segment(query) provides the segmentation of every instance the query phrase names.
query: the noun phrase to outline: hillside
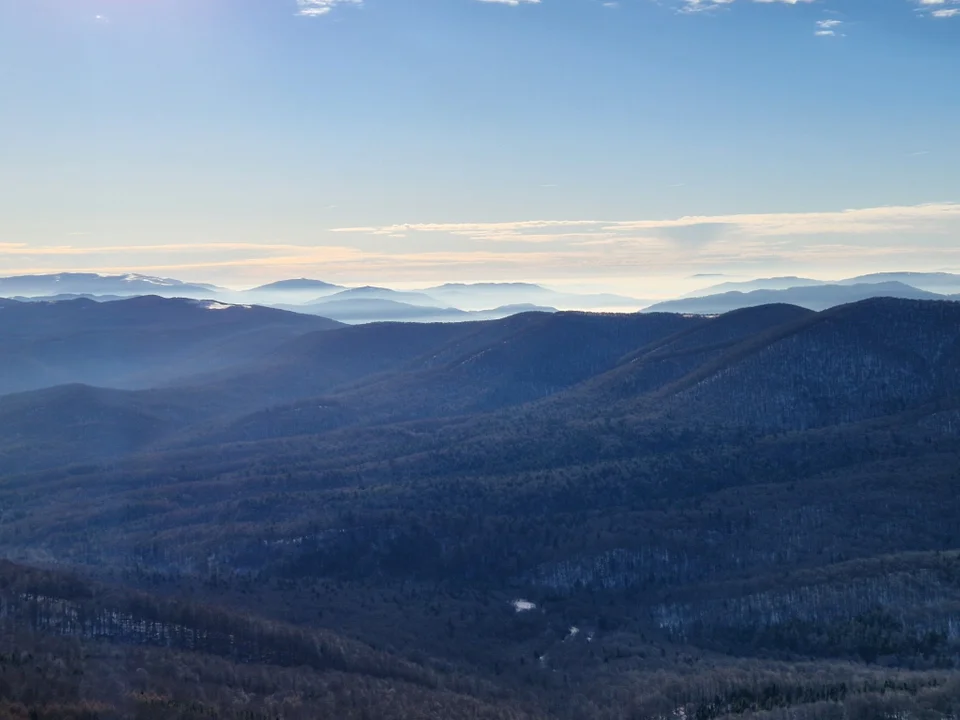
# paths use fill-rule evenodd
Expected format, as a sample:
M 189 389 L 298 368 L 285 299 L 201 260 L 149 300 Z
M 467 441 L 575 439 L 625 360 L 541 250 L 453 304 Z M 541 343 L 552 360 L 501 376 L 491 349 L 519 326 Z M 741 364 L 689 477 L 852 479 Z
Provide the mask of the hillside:
M 134 274 L 108 275 L 93 273 L 59 273 L 57 274 L 12 276 L 0 278 L 0 296 L 22 295 L 35 296 L 49 296 L 63 294 L 79 294 L 135 296 L 145 294 L 186 297 L 206 297 L 222 289 L 213 285 L 202 283 L 186 283 L 179 280 Z
M 336 321 L 253 306 L 234 306 L 213 302 L 146 296 L 104 303 L 83 299 L 49 303 L 19 303 L 7 306 L 0 316 L 0 361 L 5 369 L 0 379 L 0 394 L 70 383 L 82 383 L 119 388 L 147 388 L 202 371 L 218 370 L 257 357 L 277 344 L 307 332 L 338 327 Z
M 624 308 L 630 310 L 635 310 L 649 303 L 643 300 L 610 293 L 575 293 L 559 291 L 530 283 L 505 283 L 450 283 L 425 289 L 422 292 L 444 304 L 467 310 L 482 310 L 497 306 L 525 304 L 535 304 L 567 310 L 584 310 L 608 308 Z
M 4 608 L 4 627 L 0 639 L 7 648 L 15 640 L 15 652 L 0 653 L 0 681 L 4 689 L 0 705 L 0 717 L 99 718 L 232 718 L 243 720 L 273 718 L 278 711 L 286 718 L 405 718 L 458 717 L 491 720 L 536 717 L 493 697 L 475 680 L 387 653 L 328 631 L 301 628 L 198 603 L 175 601 L 94 583 L 69 573 L 36 570 L 5 562 L 0 565 L 0 600 Z M 117 672 L 124 666 L 134 667 L 135 673 Z
M 694 321 L 675 315 L 593 315 L 577 313 L 519 315 L 506 322 L 479 324 L 475 333 L 459 337 L 404 366 L 401 371 L 367 378 L 356 385 L 287 406 L 272 407 L 235 421 L 217 438 L 245 440 L 313 433 L 347 425 L 375 423 L 486 412 L 550 396 L 615 366 L 626 353 L 671 334 Z
M 338 292 L 326 300 L 309 304 L 299 310 L 317 314 L 350 324 L 383 322 L 435 322 L 449 320 L 464 320 L 470 318 L 466 312 L 455 308 L 443 308 L 434 306 L 372 297 L 349 298 Z
M 881 283 L 898 282 L 927 291 L 950 295 L 960 293 L 960 275 L 946 272 L 882 272 L 863 275 L 840 281 L 841 284 Z
M 876 297 L 887 297 L 918 300 L 944 300 L 944 296 L 915 288 L 899 282 L 878 282 L 847 285 L 827 284 L 794 287 L 780 290 L 753 290 L 748 292 L 732 291 L 706 296 L 665 301 L 646 308 L 644 312 L 670 312 L 700 314 L 719 314 L 739 309 L 770 304 L 791 304 L 817 311 Z
M 950 302 L 877 298 L 818 312 L 791 305 L 766 305 L 711 317 L 658 314 L 527 313 L 489 322 L 372 324 L 303 333 L 227 370 L 192 376 L 188 385 L 135 392 L 70 386 L 0 398 L 0 552 L 16 562 L 48 569 L 0 566 L 5 650 L 13 640 L 35 653 L 30 672 L 1 657 L 0 677 L 23 718 L 37 706 L 39 677 L 72 704 L 101 702 L 120 718 L 133 692 L 202 706 L 177 705 L 178 711 L 247 718 L 274 711 L 284 717 L 453 717 L 678 720 L 950 718 L 960 710 L 960 500 L 956 491 L 960 461 L 960 305 Z M 82 656 L 90 684 L 63 683 Z
M 422 305 L 435 307 L 439 306 L 437 300 L 426 293 L 418 292 L 407 292 L 372 286 L 365 286 L 341 290 L 331 295 L 317 300 L 315 304 L 324 304 L 332 302 L 352 300 L 383 300 L 416 305 Z
M 806 287 L 826 284 L 824 281 L 794 276 L 784 276 L 780 277 L 760 278 L 742 281 L 727 281 L 713 285 L 688 293 L 683 297 L 701 297 L 732 292 L 741 292 L 745 293 L 757 290 L 785 290 L 797 287 Z
M 960 304 L 947 302 L 903 301 L 879 298 L 823 312 L 803 324 L 733 350 L 733 358 L 722 359 L 706 371 L 684 381 L 676 401 L 685 408 L 696 407 L 700 414 L 712 413 L 735 424 L 796 429 L 858 421 L 875 416 L 891 414 L 959 394 L 960 378 L 955 371 L 960 363 L 960 340 L 955 332 L 960 322 Z
M 714 285 L 686 294 L 684 298 L 714 295 L 734 291 L 747 292 L 757 290 L 787 290 L 792 288 L 825 285 L 850 285 L 898 283 L 922 290 L 939 294 L 950 295 L 960 292 L 960 275 L 947 272 L 881 272 L 866 274 L 835 281 L 829 281 L 791 276 L 783 277 L 761 278 L 742 281 L 728 281 Z
M 814 312 L 791 305 L 767 305 L 733 311 L 715 318 L 704 318 L 697 322 L 689 322 L 688 327 L 658 343 L 646 347 L 626 358 L 613 370 L 597 377 L 587 384 L 574 396 L 578 402 L 600 401 L 611 403 L 653 392 L 679 381 L 710 362 L 721 358 L 738 343 L 776 328 L 790 325 L 810 318 Z
M 343 289 L 343 286 L 319 280 L 311 279 L 301 278 L 278 281 L 248 289 L 246 292 L 253 293 L 290 292 L 335 291 Z

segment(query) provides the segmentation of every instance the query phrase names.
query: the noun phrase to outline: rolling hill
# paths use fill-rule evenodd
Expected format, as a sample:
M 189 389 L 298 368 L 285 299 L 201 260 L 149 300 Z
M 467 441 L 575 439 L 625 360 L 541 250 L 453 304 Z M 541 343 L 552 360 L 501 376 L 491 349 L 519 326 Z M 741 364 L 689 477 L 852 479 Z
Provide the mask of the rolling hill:
M 819 312 L 784 304 L 745 308 L 714 317 L 661 314 L 526 313 L 488 322 L 371 324 L 302 333 L 224 369 L 192 376 L 187 384 L 135 391 L 69 386 L 0 397 L 0 553 L 21 565 L 0 565 L 2 714 L 15 701 L 20 718 L 47 702 L 42 686 L 73 707 L 98 701 L 102 717 L 133 701 L 143 716 L 288 717 L 675 718 L 710 720 L 952 718 L 960 708 L 960 498 L 956 491 L 960 452 L 960 303 L 873 297 Z M 68 683 L 79 669 L 90 682 Z
M 863 275 L 843 280 L 838 284 L 882 283 L 897 282 L 928 291 L 948 295 L 960 293 L 960 275 L 946 272 L 882 272 Z
M 199 372 L 217 370 L 260 355 L 283 341 L 311 331 L 339 327 L 333 320 L 253 306 L 231 306 L 213 301 L 201 301 L 144 296 L 113 302 L 102 303 L 84 299 L 50 303 L 21 303 L 5 306 L 0 317 L 0 361 L 5 369 L 0 381 L 0 394 L 70 383 L 83 383 L 118 388 L 146 388 Z
M 426 293 L 399 291 L 386 288 L 370 286 L 364 286 L 342 290 L 331 295 L 320 299 L 310 304 L 325 304 L 331 302 L 354 300 L 384 300 L 416 305 L 422 305 L 434 307 L 439 307 L 437 300 Z
M 960 275 L 947 272 L 881 272 L 861 275 L 836 281 L 828 281 L 792 276 L 754 279 L 745 281 L 728 281 L 685 294 L 685 298 L 720 294 L 733 291 L 746 292 L 757 290 L 786 290 L 799 287 L 809 287 L 821 285 L 850 285 L 899 283 L 930 292 L 947 295 L 957 294 L 960 290 Z
M 727 281 L 707 287 L 685 294 L 683 298 L 705 297 L 705 296 L 722 294 L 730 292 L 739 292 L 746 293 L 757 290 L 786 290 L 798 287 L 808 287 L 826 284 L 825 281 L 795 276 L 784 276 L 780 277 L 759 278 L 743 281 Z
M 715 413 L 718 419 L 742 425 L 758 424 L 767 428 L 799 429 L 854 422 L 936 402 L 960 394 L 960 378 L 955 371 L 960 364 L 960 340 L 955 332 L 960 320 L 960 304 L 949 302 L 911 301 L 877 298 L 819 313 L 796 326 L 782 326 L 780 331 L 745 343 L 703 371 L 686 379 L 679 397 L 687 408 L 697 407 L 697 413 Z
M 291 279 L 278 281 L 249 289 L 244 292 L 251 293 L 300 292 L 309 292 L 324 291 L 335 292 L 343 289 L 343 286 L 319 280 L 311 279 L 302 278 L 298 279 Z
M 526 304 L 533 304 L 567 310 L 580 310 L 622 308 L 634 310 L 650 303 L 644 300 L 608 293 L 598 293 L 590 294 L 561 292 L 531 283 L 450 283 L 428 288 L 421 291 L 441 303 L 468 310 L 482 310 L 496 306 Z
M 878 282 L 847 285 L 833 284 L 821 284 L 795 287 L 779 290 L 753 290 L 748 292 L 732 291 L 706 296 L 665 301 L 646 308 L 644 312 L 671 312 L 714 315 L 744 308 L 772 304 L 791 304 L 814 310 L 821 310 L 874 297 L 888 297 L 921 300 L 944 300 L 945 296 L 918 289 L 899 282 Z
M 553 395 L 617 365 L 622 357 L 636 347 L 642 347 L 695 322 L 676 315 L 594 315 L 579 313 L 525 314 L 506 321 L 477 324 L 475 333 L 457 336 L 388 374 L 371 375 L 352 386 L 326 393 L 322 398 L 307 398 L 287 406 L 271 407 L 235 421 L 217 435 L 218 442 L 311 434 L 353 424 L 367 424 L 487 412 Z
M 363 323 L 396 321 L 403 322 L 431 322 L 468 319 L 469 315 L 463 310 L 411 303 L 373 297 L 343 298 L 340 292 L 323 301 L 318 301 L 305 306 L 299 310 L 319 314 L 346 323 Z
M 36 296 L 51 296 L 63 294 L 117 295 L 126 296 L 149 294 L 154 295 L 188 297 L 208 297 L 222 289 L 214 285 L 199 283 L 186 283 L 178 280 L 136 274 L 108 275 L 93 273 L 60 273 L 58 274 L 13 276 L 0 278 L 0 295 L 5 296 L 19 295 Z

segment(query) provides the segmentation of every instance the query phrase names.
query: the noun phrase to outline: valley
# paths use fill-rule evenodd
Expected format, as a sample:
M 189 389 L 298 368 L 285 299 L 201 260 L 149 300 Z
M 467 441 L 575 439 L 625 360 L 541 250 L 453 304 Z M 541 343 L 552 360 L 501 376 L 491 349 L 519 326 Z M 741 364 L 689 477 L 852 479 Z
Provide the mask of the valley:
M 960 385 L 960 303 L 879 297 L 818 312 L 790 305 L 765 305 L 713 316 L 648 313 L 531 312 L 483 322 L 341 325 L 314 317 L 252 307 L 216 311 L 180 300 L 155 298 L 98 304 L 83 299 L 2 309 L 6 352 L 69 343 L 54 366 L 7 363 L 0 405 L 0 550 L 8 560 L 0 577 L 0 626 L 8 641 L 29 650 L 37 681 L 17 672 L 22 654 L 0 661 L 11 695 L 4 713 L 61 712 L 40 701 L 32 682 L 55 682 L 75 718 L 96 704 L 98 717 L 163 717 L 175 707 L 179 717 L 337 717 L 794 718 L 952 717 L 960 706 Z M 164 356 L 128 337 L 146 330 L 163 340 Z M 90 375 L 108 355 L 114 370 Z M 117 663 L 140 670 L 106 676 Z

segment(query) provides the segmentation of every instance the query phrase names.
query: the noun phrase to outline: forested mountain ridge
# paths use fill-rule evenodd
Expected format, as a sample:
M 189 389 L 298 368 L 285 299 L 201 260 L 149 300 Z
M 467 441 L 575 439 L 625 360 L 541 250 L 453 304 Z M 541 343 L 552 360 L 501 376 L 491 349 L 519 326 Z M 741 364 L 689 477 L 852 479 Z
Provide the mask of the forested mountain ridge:
M 466 334 L 446 332 L 451 340 L 410 361 L 400 372 L 367 375 L 355 385 L 321 397 L 302 400 L 288 406 L 273 407 L 235 421 L 225 433 L 217 437 L 220 441 L 296 435 L 332 429 L 346 424 L 397 421 L 491 411 L 550 396 L 615 366 L 631 349 L 645 345 L 699 321 L 670 314 L 609 316 L 578 313 L 523 314 L 498 323 L 487 323 Z M 323 341 L 337 337 L 320 335 Z
M 36 648 L 38 677 L 63 678 L 56 661 L 102 678 L 116 661 L 150 669 L 109 684 L 61 687 L 72 703 L 100 701 L 124 718 L 132 692 L 150 692 L 175 702 L 205 696 L 203 709 L 177 711 L 241 717 L 236 708 L 281 717 L 389 717 L 387 696 L 406 709 L 395 716 L 685 719 L 952 718 L 960 711 L 960 338 L 960 304 L 879 298 L 818 313 L 783 305 L 746 309 L 718 317 L 528 313 L 499 321 L 443 325 L 384 324 L 300 333 L 218 372 L 191 376 L 189 383 L 134 392 L 70 386 L 0 397 L 0 550 L 8 558 L 48 570 L 0 567 L 0 623 L 21 646 Z M 0 659 L 0 672 L 28 717 L 37 686 Z M 184 616 L 231 629 L 203 646 L 176 644 L 196 628 Z M 306 656 L 333 642 L 356 661 L 335 666 Z
M 60 384 L 83 383 L 120 388 L 146 388 L 175 381 L 203 370 L 220 370 L 234 363 L 251 360 L 277 344 L 304 333 L 335 328 L 341 324 L 327 319 L 253 306 L 225 305 L 219 302 L 145 296 L 105 303 L 82 299 L 51 303 L 10 303 L 0 314 L 0 361 L 5 369 L 0 379 L 0 394 L 42 388 Z
M 654 304 L 646 308 L 646 312 L 668 312 L 718 314 L 744 308 L 777 303 L 793 304 L 817 311 L 869 299 L 882 297 L 919 300 L 948 300 L 949 296 L 920 289 L 898 281 L 881 282 L 863 282 L 851 284 L 816 284 L 780 289 L 757 289 L 744 292 L 732 291 L 698 297 L 675 299 Z
M 642 347 L 639 351 L 623 359 L 617 368 L 595 378 L 581 389 L 577 396 L 586 402 L 592 397 L 603 398 L 608 402 L 615 402 L 660 389 L 682 379 L 709 361 L 720 358 L 739 342 L 760 335 L 769 330 L 805 320 L 814 314 L 810 311 L 792 305 L 768 305 L 731 312 L 717 318 L 701 319 L 661 342 Z
M 785 334 L 761 347 L 747 341 L 742 360 L 701 378 L 694 376 L 686 382 L 689 387 L 680 393 L 679 403 L 697 407 L 699 412 L 715 412 L 738 424 L 761 424 L 771 428 L 799 428 L 856 421 L 872 416 L 891 414 L 960 392 L 960 335 L 960 303 L 898 300 L 879 298 L 826 311 L 812 318 L 804 328 Z M 734 393 L 738 402 L 730 402 Z
M 217 286 L 205 283 L 188 283 L 169 278 L 163 278 L 132 273 L 120 275 L 110 275 L 95 273 L 66 272 L 51 274 L 0 277 L 0 295 L 51 295 L 64 293 L 119 294 L 126 296 L 149 294 L 164 294 L 185 297 L 207 296 L 220 290 Z

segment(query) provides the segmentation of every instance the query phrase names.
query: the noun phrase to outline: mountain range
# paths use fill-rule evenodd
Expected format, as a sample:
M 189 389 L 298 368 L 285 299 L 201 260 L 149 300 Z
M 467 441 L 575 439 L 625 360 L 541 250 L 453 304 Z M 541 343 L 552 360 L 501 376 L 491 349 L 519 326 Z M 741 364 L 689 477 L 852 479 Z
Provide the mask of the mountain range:
M 13 276 L 0 278 L 0 296 L 47 296 L 69 294 L 109 295 L 113 294 L 125 296 L 140 294 L 176 294 L 186 297 L 201 295 L 207 296 L 224 290 L 214 285 L 198 283 L 187 283 L 173 279 L 155 277 L 137 274 L 109 275 L 93 273 L 59 273 L 55 274 Z
M 947 272 L 884 272 L 860 275 L 840 280 L 821 280 L 792 276 L 760 278 L 743 281 L 729 281 L 709 286 L 687 294 L 683 297 L 700 297 L 734 291 L 748 292 L 754 290 L 784 290 L 792 288 L 822 285 L 850 285 L 900 283 L 938 294 L 956 294 L 960 289 L 960 275 Z
M 339 323 L 328 319 L 255 306 L 226 305 L 218 302 L 141 296 L 110 302 L 80 299 L 58 302 L 8 302 L 0 313 L 0 362 L 5 370 L 0 377 L 0 394 L 68 383 L 83 383 L 121 388 L 151 387 L 202 371 L 214 371 L 243 359 L 253 358 L 280 342 L 310 331 L 339 327 Z
M 0 554 L 1 711 L 13 717 L 91 717 L 183 717 L 506 718 L 723 720 L 923 718 L 946 720 L 960 711 L 960 494 L 960 303 L 936 299 L 873 297 L 817 311 L 791 304 L 765 304 L 718 314 L 522 312 L 501 319 L 344 325 L 322 317 L 218 301 L 141 297 L 119 301 L 0 302 Z M 857 283 L 801 290 L 861 291 Z M 320 303 L 392 301 L 386 295 Z
M 654 304 L 646 308 L 645 312 L 672 312 L 702 314 L 718 314 L 738 309 L 780 303 L 792 304 L 815 310 L 822 310 L 848 303 L 876 297 L 889 297 L 905 299 L 956 300 L 959 296 L 948 296 L 924 290 L 896 281 L 886 281 L 873 283 L 801 285 L 784 289 L 757 289 L 744 292 L 735 290 L 702 296 L 671 300 Z
M 500 318 L 526 311 L 584 310 L 630 312 L 639 310 L 707 314 L 717 314 L 756 305 L 786 303 L 819 310 L 872 297 L 893 297 L 921 299 L 955 299 L 960 296 L 960 275 L 943 272 L 886 272 L 828 281 L 792 276 L 721 282 L 673 299 L 656 302 L 612 294 L 592 294 L 561 292 L 531 283 L 451 283 L 415 290 L 402 290 L 372 286 L 349 287 L 316 279 L 303 278 L 283 280 L 242 291 L 137 274 L 113 275 L 78 273 L 0 278 L 0 296 L 27 302 L 51 302 L 80 298 L 105 302 L 142 295 L 212 299 L 229 304 L 256 304 L 304 314 L 319 315 L 350 324 L 387 321 L 442 322 Z M 702 275 L 703 280 L 716 276 Z

